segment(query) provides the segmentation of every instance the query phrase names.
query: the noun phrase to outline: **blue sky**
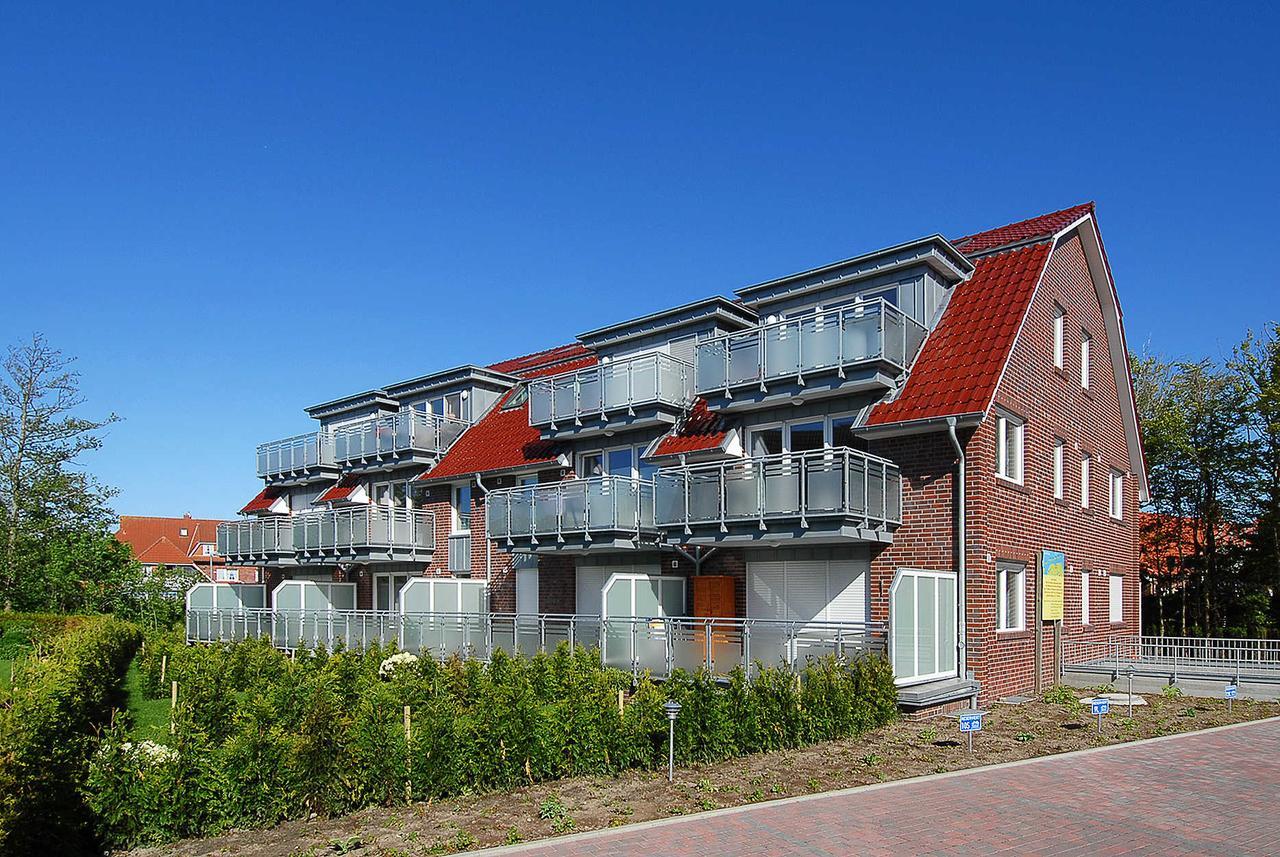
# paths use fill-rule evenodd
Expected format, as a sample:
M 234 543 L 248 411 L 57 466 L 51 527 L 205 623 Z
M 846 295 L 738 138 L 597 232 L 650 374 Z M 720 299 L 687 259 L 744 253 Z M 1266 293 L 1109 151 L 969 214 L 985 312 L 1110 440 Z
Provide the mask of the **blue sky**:
M 487 362 L 568 341 L 585 329 L 936 231 L 953 236 L 1095 198 L 1133 344 L 1177 355 L 1222 354 L 1248 328 L 1276 318 L 1274 259 L 1280 174 L 1274 8 L 1149 5 L 1104 12 L 1084 6 L 908 5 L 903 12 L 801 4 L 582 4 L 224 4 L 0 4 L 0 343 L 16 343 L 38 330 L 79 361 L 89 415 L 115 410 L 124 418 L 86 465 L 120 492 L 121 513 L 229 516 L 255 492 L 254 445 L 308 429 L 303 406 L 463 362 Z

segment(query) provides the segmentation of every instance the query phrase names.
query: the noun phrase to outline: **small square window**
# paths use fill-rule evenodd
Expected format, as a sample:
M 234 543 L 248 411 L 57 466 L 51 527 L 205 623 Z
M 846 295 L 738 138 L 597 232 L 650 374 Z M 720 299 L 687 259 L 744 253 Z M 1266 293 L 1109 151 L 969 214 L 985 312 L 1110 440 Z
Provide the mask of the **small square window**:
M 1010 563 L 999 563 L 997 567 L 997 629 L 1007 631 L 1025 629 L 1025 573 L 1022 565 Z

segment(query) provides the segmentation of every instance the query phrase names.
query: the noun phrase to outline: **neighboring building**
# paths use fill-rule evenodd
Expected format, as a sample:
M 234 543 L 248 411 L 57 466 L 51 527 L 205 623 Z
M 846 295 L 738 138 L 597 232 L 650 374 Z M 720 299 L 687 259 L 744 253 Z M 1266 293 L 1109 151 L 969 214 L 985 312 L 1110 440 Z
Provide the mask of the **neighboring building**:
M 216 529 L 224 521 L 209 519 L 194 519 L 189 513 L 179 518 L 140 516 L 121 516 L 119 529 L 115 534 L 116 539 L 129 545 L 144 570 L 150 572 L 164 568 L 174 569 L 188 568 L 199 572 L 212 581 L 252 583 L 257 582 L 257 568 L 230 566 L 224 558 L 216 554 Z
M 600 615 L 700 614 L 809 622 L 857 622 L 884 626 L 904 704 L 922 710 L 1027 692 L 1056 681 L 1058 641 L 1139 632 L 1138 510 L 1146 485 L 1120 309 L 1091 203 L 950 241 L 932 236 L 740 289 L 733 300 L 715 296 L 584 332 L 574 344 L 491 365 L 460 367 L 311 407 L 317 431 L 258 447 L 258 470 L 266 488 L 244 508 L 245 520 L 219 528 L 219 547 L 232 561 L 262 567 L 269 589 L 288 576 L 354 582 L 356 608 L 396 609 L 398 588 L 412 575 L 486 577 L 492 611 Z M 1065 618 L 1059 625 L 1038 621 L 1040 551 L 1065 552 Z

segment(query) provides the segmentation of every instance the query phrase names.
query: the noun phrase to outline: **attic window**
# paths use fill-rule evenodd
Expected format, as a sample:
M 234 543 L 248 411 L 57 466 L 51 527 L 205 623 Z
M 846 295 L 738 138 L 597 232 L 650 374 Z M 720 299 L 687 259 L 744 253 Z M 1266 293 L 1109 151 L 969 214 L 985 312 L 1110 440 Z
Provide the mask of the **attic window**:
M 188 537 L 188 529 L 184 527 L 179 530 L 180 537 Z
M 522 406 L 527 402 L 529 393 L 528 385 L 522 383 L 517 387 L 513 393 L 503 405 L 503 410 L 510 410 Z

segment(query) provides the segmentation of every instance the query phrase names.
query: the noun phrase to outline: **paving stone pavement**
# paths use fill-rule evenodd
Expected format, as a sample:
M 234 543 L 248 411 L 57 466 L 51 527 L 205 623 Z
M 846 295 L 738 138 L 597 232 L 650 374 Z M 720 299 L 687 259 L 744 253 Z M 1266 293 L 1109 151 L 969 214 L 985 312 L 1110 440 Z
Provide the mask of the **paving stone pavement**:
M 1059 855 L 1280 855 L 1280 721 L 1276 720 L 921 780 L 770 803 L 494 850 L 503 854 L 593 857 L 630 854 L 677 855 L 796 855 L 903 854 L 954 855 L 984 853 Z

